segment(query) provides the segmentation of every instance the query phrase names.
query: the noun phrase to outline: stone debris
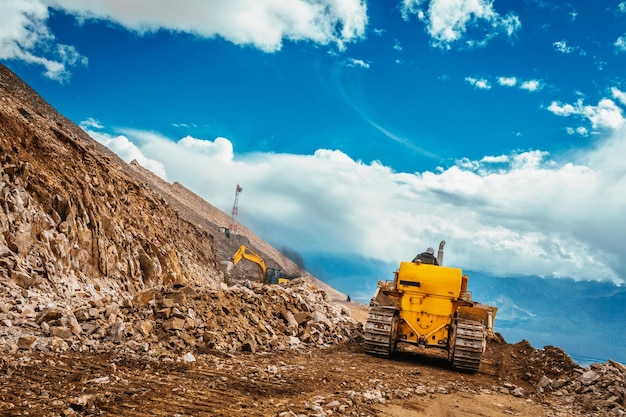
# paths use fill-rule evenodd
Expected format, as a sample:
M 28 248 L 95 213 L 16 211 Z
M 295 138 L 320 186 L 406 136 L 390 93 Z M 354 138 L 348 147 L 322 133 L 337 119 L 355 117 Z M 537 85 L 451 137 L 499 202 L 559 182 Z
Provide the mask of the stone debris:
M 163 287 L 139 293 L 132 299 L 116 299 L 109 297 L 99 301 L 78 296 L 61 301 L 36 290 L 20 291 L 9 284 L 8 295 L 12 298 L 5 301 L 0 320 L 12 322 L 12 326 L 0 330 L 0 348 L 7 352 L 19 350 L 60 351 L 71 349 L 77 351 L 99 351 L 119 347 L 154 354 L 181 354 L 196 351 L 245 351 L 255 353 L 264 351 L 324 347 L 359 339 L 361 325 L 351 318 L 349 310 L 328 300 L 326 293 L 318 289 L 305 278 L 300 278 L 283 285 L 265 285 L 253 283 L 229 286 L 224 284 L 217 290 L 186 287 L 173 288 Z
M 508 345 L 502 355 L 511 357 L 502 365 L 511 379 L 531 382 L 532 391 L 505 380 L 502 385 L 492 387 L 484 392 L 499 392 L 534 401 L 560 405 L 559 409 L 551 415 L 558 416 L 582 415 L 593 417 L 616 416 L 626 416 L 626 365 L 610 360 L 603 364 L 595 363 L 586 368 L 576 364 L 565 352 L 558 348 L 547 346 L 543 349 L 536 349 L 530 346 L 526 340 L 514 345 Z

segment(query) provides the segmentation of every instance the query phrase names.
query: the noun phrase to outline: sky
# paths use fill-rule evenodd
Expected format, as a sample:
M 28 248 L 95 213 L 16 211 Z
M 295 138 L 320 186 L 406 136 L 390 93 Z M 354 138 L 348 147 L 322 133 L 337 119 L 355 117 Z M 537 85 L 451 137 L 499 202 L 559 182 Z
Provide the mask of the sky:
M 395 265 L 446 239 L 446 264 L 494 277 L 532 276 L 625 284 L 626 273 L 626 162 L 626 1 L 468 0 L 151 0 L 86 2 L 75 0 L 0 0 L 0 59 L 59 111 L 127 161 L 135 160 L 169 182 L 179 182 L 222 210 L 231 213 L 237 183 L 244 189 L 239 197 L 238 220 L 274 246 L 299 252 L 308 268 L 337 283 L 338 279 L 323 262 L 348 262 L 363 282 L 344 289 L 368 300 L 380 276 L 368 273 L 366 265 Z

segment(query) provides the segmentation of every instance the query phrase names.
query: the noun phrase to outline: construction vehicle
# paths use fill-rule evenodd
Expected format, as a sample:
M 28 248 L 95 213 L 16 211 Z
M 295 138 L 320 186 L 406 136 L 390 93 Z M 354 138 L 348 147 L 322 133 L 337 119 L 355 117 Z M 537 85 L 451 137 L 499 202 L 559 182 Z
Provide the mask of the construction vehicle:
M 256 282 L 267 284 L 280 284 L 288 281 L 294 277 L 284 276 L 279 268 L 268 268 L 265 263 L 262 257 L 242 244 L 227 263 L 226 270 L 225 272 L 229 272 L 237 263 L 243 259 L 246 259 L 257 264 L 259 268 L 259 277 Z
M 468 290 L 468 277 L 462 273 L 461 269 L 443 266 L 443 249 L 446 241 L 441 241 L 436 259 L 439 265 L 425 263 L 416 258 L 413 262 L 401 262 L 398 270 L 394 272 L 394 281 L 379 281 L 376 291 L 370 303 L 370 310 L 364 328 L 364 351 L 370 354 L 387 357 L 396 351 L 399 343 L 406 343 L 421 347 L 432 347 L 447 350 L 449 362 L 454 369 L 471 372 L 478 371 L 488 338 L 495 337 L 493 328 L 497 308 L 471 301 L 471 294 Z

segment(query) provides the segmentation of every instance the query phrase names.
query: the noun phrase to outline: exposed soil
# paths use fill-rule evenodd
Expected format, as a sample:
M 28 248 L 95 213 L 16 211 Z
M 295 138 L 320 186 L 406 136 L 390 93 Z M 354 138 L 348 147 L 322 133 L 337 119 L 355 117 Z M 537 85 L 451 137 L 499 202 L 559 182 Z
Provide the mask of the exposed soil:
M 274 354 L 218 353 L 195 354 L 196 362 L 171 361 L 106 352 L 101 354 L 69 352 L 58 354 L 33 353 L 2 358 L 0 401 L 0 414 L 5 416 L 102 415 L 147 416 L 271 416 L 290 411 L 298 415 L 317 415 L 315 405 L 325 408 L 334 401 L 339 402 L 335 408 L 344 407 L 342 415 L 403 416 L 496 416 L 505 415 L 530 416 L 553 415 L 543 403 L 496 392 L 493 387 L 502 385 L 504 376 L 489 364 L 484 371 L 474 375 L 461 374 L 448 369 L 444 356 L 432 352 L 402 353 L 391 359 L 376 358 L 364 354 L 359 344 L 353 343 L 329 349 L 317 349 L 306 353 L 285 351 Z
M 450 369 L 444 352 L 407 347 L 389 359 L 375 357 L 365 354 L 359 341 L 333 347 L 257 354 L 242 352 L 229 353 L 201 350 L 179 358 L 148 352 L 144 355 L 122 350 L 91 353 L 67 351 L 63 353 L 20 352 L 0 358 L 0 416 L 68 416 L 72 415 L 157 416 L 320 416 L 328 415 L 440 417 L 487 416 L 555 416 L 584 415 L 578 404 L 568 404 L 572 400 L 536 393 L 536 382 L 543 374 L 555 379 L 570 374 L 577 366 L 559 349 L 536 350 L 526 342 L 514 344 L 491 342 L 477 374 L 460 373 Z M 350 302 L 356 317 L 362 317 L 367 308 Z M 522 398 L 511 395 L 514 387 L 524 391 Z

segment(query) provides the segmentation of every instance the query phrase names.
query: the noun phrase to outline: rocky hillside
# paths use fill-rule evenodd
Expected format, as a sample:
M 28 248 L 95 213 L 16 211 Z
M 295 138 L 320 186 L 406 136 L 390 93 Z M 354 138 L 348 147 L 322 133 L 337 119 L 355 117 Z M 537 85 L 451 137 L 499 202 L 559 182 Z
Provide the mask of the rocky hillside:
M 127 164 L 57 112 L 4 66 L 0 66 L 0 172 L 2 176 L 0 199 L 0 304 L 1 336 L 4 349 L 31 348 L 94 349 L 105 343 L 125 344 L 142 349 L 152 349 L 157 346 L 179 350 L 207 347 L 227 350 L 285 348 L 304 343 L 325 343 L 352 336 L 355 324 L 346 310 L 329 303 L 329 293 L 320 290 L 321 284 L 244 227 L 240 235 L 227 236 L 219 230 L 229 221 L 227 216 L 179 184 L 168 184 L 136 164 Z M 229 259 L 242 242 L 261 254 L 267 263 L 303 276 L 289 287 L 264 287 L 245 280 L 238 281 L 252 288 L 226 285 L 219 262 Z M 257 265 L 246 260 L 238 264 L 240 276 L 257 276 Z

